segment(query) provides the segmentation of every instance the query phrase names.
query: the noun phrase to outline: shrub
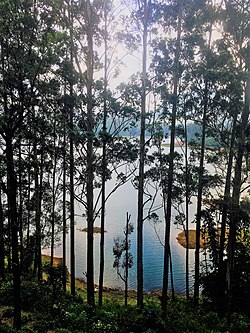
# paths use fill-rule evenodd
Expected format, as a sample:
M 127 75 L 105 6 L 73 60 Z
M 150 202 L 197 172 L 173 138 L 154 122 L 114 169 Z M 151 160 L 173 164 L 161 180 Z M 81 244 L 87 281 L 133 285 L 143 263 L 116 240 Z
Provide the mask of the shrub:
M 12 281 L 7 281 L 2 284 L 0 288 L 0 304 L 5 305 L 13 305 L 14 301 L 13 303 L 14 298 L 13 293 L 13 285 Z
M 0 324 L 0 332 L 3 333 L 16 333 L 16 330 L 13 329 L 6 325 Z
M 14 316 L 14 311 L 13 307 L 6 307 L 5 309 L 4 307 L 2 314 L 3 318 L 10 318 Z

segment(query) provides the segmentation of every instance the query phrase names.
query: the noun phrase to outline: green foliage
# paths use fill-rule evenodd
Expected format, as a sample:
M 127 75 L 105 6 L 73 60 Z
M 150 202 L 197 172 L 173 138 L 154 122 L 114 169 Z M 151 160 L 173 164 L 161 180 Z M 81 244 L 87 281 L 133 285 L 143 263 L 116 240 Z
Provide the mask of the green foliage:
M 8 326 L 1 324 L 0 325 L 0 332 L 3 333 L 16 333 L 16 330 L 12 328 L 11 328 Z
M 3 318 L 9 318 L 13 317 L 14 313 L 14 311 L 13 307 L 8 307 L 4 309 L 2 314 Z
M 179 298 L 174 302 L 169 302 L 168 307 L 168 311 L 166 320 L 162 319 L 161 307 L 157 298 L 150 297 L 145 303 L 143 309 L 138 308 L 130 305 L 126 306 L 122 305 L 118 302 L 113 303 L 109 302 L 105 302 L 101 308 L 92 308 L 81 302 L 73 300 L 70 295 L 61 293 L 57 300 L 54 299 L 52 288 L 45 284 L 40 284 L 28 281 L 23 281 L 22 288 L 23 292 L 22 297 L 22 302 L 27 303 L 29 296 L 31 305 L 28 312 L 22 313 L 22 320 L 23 328 L 22 333 L 46 333 L 50 330 L 56 333 L 124 333 L 166 333 L 248 333 L 250 326 L 249 317 L 234 313 L 230 318 L 222 318 L 215 312 L 210 310 L 206 307 L 194 308 Z M 2 316 L 1 320 L 6 319 L 11 319 L 13 316 L 13 307 L 9 306 L 1 308 Z M 12 333 L 14 331 L 6 325 L 0 324 L 0 332 Z M 48 296 L 41 296 L 46 293 Z
M 3 305 L 13 305 L 13 285 L 12 281 L 8 281 L 6 282 L 1 284 L 0 291 L 0 304 Z

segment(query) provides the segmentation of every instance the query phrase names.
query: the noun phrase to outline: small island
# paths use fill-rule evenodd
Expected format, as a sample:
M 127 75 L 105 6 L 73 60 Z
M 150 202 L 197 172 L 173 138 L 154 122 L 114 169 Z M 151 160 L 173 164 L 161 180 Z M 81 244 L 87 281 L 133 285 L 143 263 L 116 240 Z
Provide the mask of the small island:
M 101 227 L 93 227 L 93 232 L 96 233 L 101 233 Z M 76 229 L 82 232 L 88 232 L 88 228 L 86 227 L 82 229 Z M 104 230 L 105 233 L 108 231 Z
M 196 230 L 191 229 L 190 231 L 189 229 L 189 235 L 188 248 L 191 249 L 195 249 L 196 243 Z M 179 233 L 176 239 L 177 239 L 178 243 L 185 248 L 187 248 L 186 240 L 185 231 L 183 231 Z M 200 248 L 204 248 L 205 242 L 205 241 L 202 234 L 200 237 Z

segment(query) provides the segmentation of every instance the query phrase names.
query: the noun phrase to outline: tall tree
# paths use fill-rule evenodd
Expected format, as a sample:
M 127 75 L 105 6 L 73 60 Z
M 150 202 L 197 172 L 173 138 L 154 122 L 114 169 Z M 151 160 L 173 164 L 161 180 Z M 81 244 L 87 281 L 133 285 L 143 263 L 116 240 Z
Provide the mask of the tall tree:
M 86 0 L 83 4 L 83 12 L 85 17 L 86 33 L 87 44 L 86 61 L 86 83 L 87 111 L 86 127 L 87 137 L 86 175 L 87 178 L 86 183 L 87 209 L 87 224 L 88 228 L 87 241 L 87 298 L 88 304 L 93 306 L 95 304 L 94 295 L 94 265 L 93 242 L 94 228 L 93 230 L 94 222 L 93 191 L 93 158 L 94 160 L 93 151 L 93 131 L 94 127 L 93 118 L 93 94 L 92 90 L 93 86 L 94 54 L 94 36 L 93 25 L 94 21 L 93 10 L 94 10 L 93 6 L 89 0 Z
M 73 1 L 70 1 L 68 9 L 69 32 L 70 38 L 69 44 L 70 52 L 70 60 L 71 68 L 69 82 L 69 93 L 67 105 L 69 117 L 69 129 L 70 133 L 69 140 L 69 157 L 70 161 L 69 170 L 69 174 L 70 190 L 69 188 L 70 196 L 70 268 L 71 278 L 70 282 L 71 290 L 71 294 L 74 298 L 75 294 L 75 204 L 74 175 L 74 106 L 73 83 L 73 69 L 74 49 L 73 32 L 74 26 L 73 13 Z
M 54 9 L 51 2 L 36 1 L 41 6 L 34 6 L 33 2 L 26 0 L 21 2 L 17 1 L 10 2 L 6 1 L 2 1 L 0 6 L 1 18 L 0 44 L 1 62 L 0 77 L 2 89 L 1 90 L 1 121 L 0 132 L 5 142 L 5 151 L 7 174 L 7 189 L 9 216 L 12 244 L 12 264 L 14 295 L 14 325 L 16 329 L 20 329 L 21 325 L 20 277 L 19 254 L 19 243 L 18 234 L 20 225 L 18 220 L 17 201 L 17 168 L 14 160 L 15 150 L 15 144 L 27 114 L 31 111 L 33 105 L 39 104 L 38 97 L 43 84 L 38 84 L 47 80 L 46 75 L 40 76 L 42 74 L 48 73 L 57 57 L 52 57 L 53 52 L 52 47 L 55 41 L 53 38 L 54 32 L 53 27 L 53 23 L 50 18 Z M 43 8 L 45 5 L 47 9 L 46 15 L 40 17 L 38 13 L 38 8 Z
M 166 317 L 167 301 L 168 282 L 169 272 L 170 245 L 170 236 L 171 214 L 172 193 L 173 187 L 174 160 L 175 140 L 175 134 L 176 120 L 178 100 L 178 90 L 180 74 L 179 62 L 180 60 L 180 52 L 181 30 L 182 18 L 183 4 L 181 0 L 178 4 L 177 27 L 177 33 L 175 49 L 173 69 L 173 99 L 171 119 L 171 136 L 170 141 L 169 164 L 168 172 L 167 189 L 167 201 L 165 225 L 164 257 L 163 281 L 162 298 L 162 309 L 163 317 Z
M 142 78 L 141 101 L 141 107 L 140 130 L 140 143 L 139 166 L 139 170 L 138 197 L 138 205 L 137 228 L 137 305 L 142 308 L 143 304 L 143 226 L 144 190 L 144 176 L 145 154 L 145 135 L 146 113 L 146 105 L 147 83 L 147 54 L 148 32 L 151 8 L 151 0 L 145 0 L 141 1 L 138 1 L 139 8 L 138 8 L 142 26 L 142 72 L 141 76 Z
M 232 206 L 230 216 L 227 259 L 226 276 L 226 299 L 228 312 L 232 310 L 234 291 L 234 270 L 236 237 L 238 225 L 239 226 L 240 200 L 243 170 L 243 159 L 246 152 L 246 142 L 249 119 L 249 92 L 250 88 L 249 67 L 249 27 L 247 3 L 244 1 L 224 1 L 225 5 L 225 34 L 226 42 L 232 50 L 240 70 L 246 73 L 241 80 L 241 84 L 243 88 L 242 107 L 239 123 L 237 149 L 235 164 L 232 197 Z M 235 13 L 239 14 L 236 17 Z
M 202 123 L 201 139 L 200 148 L 199 168 L 198 179 L 197 205 L 196 222 L 196 235 L 195 258 L 195 270 L 194 293 L 194 303 L 198 305 L 199 299 L 200 277 L 200 244 L 201 228 L 202 206 L 202 199 L 204 183 L 204 171 L 206 135 L 207 127 L 208 108 L 209 102 L 209 82 L 208 75 L 204 74 L 204 92 L 202 98 L 203 102 Z M 212 27 L 213 23 L 212 20 L 209 24 L 208 38 L 206 60 L 207 64 L 207 70 L 210 70 L 209 64 L 209 60 L 211 44 L 212 32 Z
M 101 195 L 101 225 L 100 248 L 100 257 L 99 280 L 99 295 L 98 302 L 99 306 L 102 306 L 103 285 L 104 275 L 104 247 L 105 225 L 105 218 L 106 196 L 106 178 L 107 156 L 106 158 L 107 151 L 106 147 L 107 143 L 107 109 L 107 97 L 108 75 L 108 8 L 109 4 L 108 0 L 105 0 L 103 9 L 104 13 L 104 77 L 103 100 L 103 109 L 102 140 L 103 140 L 102 147 L 102 179 L 101 184 L 102 182 Z

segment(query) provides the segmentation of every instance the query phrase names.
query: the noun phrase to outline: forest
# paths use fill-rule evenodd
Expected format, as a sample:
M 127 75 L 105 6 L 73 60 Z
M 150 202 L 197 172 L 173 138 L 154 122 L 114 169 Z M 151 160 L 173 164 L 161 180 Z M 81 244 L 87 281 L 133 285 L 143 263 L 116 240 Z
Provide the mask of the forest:
M 249 0 L 0 0 L 0 332 L 44 333 L 101 332 L 238 333 L 250 332 L 250 195 L 249 46 Z M 113 240 L 114 267 L 124 283 L 124 290 L 108 292 L 105 285 L 106 216 L 108 203 L 114 193 L 130 181 L 137 194 L 135 224 L 130 224 L 130 212 L 123 211 L 127 216 L 123 240 Z M 149 219 L 154 224 L 164 224 L 162 286 L 155 295 L 146 293 L 144 286 L 144 226 Z M 185 295 L 180 295 L 171 290 L 172 260 L 170 241 L 172 226 L 177 224 L 184 231 L 185 251 Z M 87 247 L 82 256 L 86 256 L 86 284 L 80 288 L 76 275 L 76 223 L 78 212 L 86 223 Z M 99 264 L 95 266 L 94 239 L 97 228 L 100 233 Z M 133 264 L 136 268 L 136 291 L 129 290 L 129 272 Z M 136 236 L 136 257 L 132 259 L 130 235 L 134 232 Z M 191 241 L 195 250 L 194 271 L 189 271 Z M 156 196 L 161 197 L 162 222 L 159 217 Z M 60 245 L 63 250 L 59 262 L 54 250 Z M 50 249 L 46 261 L 43 250 Z M 190 208 L 195 206 L 195 214 L 191 217 Z M 98 282 L 93 276 L 98 269 Z M 208 165 L 213 167 L 214 172 L 209 172 Z

